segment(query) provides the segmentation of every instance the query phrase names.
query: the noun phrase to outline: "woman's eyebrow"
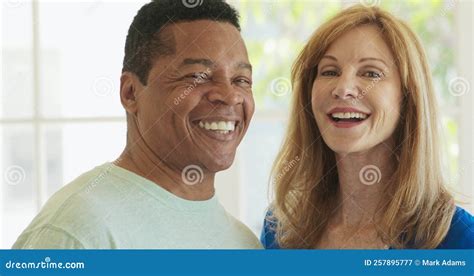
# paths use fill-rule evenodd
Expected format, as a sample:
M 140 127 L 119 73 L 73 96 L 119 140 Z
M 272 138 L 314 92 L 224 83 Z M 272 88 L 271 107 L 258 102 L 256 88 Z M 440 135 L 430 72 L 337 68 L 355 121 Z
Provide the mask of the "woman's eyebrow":
M 365 58 L 361 58 L 359 61 L 359 63 L 370 60 L 373 60 L 381 62 L 387 67 L 388 67 L 387 63 L 383 60 L 379 58 L 371 57 L 367 57 Z
M 381 62 L 386 66 L 388 67 L 387 63 L 382 59 L 373 57 L 364 57 L 366 58 L 361 58 L 359 61 L 359 63 L 370 60 L 373 60 Z M 337 62 L 338 61 L 337 58 L 331 55 L 326 55 L 321 58 L 321 59 L 325 59 L 324 58 L 333 60 Z
M 324 59 L 325 58 L 333 60 L 337 62 L 338 61 L 337 58 L 331 55 L 326 55 L 324 56 L 320 59 Z

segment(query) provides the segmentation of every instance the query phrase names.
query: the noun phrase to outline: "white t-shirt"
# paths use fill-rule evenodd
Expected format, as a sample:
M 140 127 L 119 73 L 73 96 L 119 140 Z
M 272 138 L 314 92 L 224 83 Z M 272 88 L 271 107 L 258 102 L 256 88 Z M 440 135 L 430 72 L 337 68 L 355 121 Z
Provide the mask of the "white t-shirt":
M 158 185 L 134 173 L 110 163 L 106 163 L 82 175 L 53 195 L 40 212 L 18 238 L 12 249 L 44 248 L 53 249 L 116 249 L 120 248 L 135 249 L 147 248 L 192 249 L 219 248 L 224 249 L 258 249 L 262 247 L 255 235 L 243 224 L 227 213 L 216 197 L 203 201 L 191 201 L 180 198 L 162 188 Z

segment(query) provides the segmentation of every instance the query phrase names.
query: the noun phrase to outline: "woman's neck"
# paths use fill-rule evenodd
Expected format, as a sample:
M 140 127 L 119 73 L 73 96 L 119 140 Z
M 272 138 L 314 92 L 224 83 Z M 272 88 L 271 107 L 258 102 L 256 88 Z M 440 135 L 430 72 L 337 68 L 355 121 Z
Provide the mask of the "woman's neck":
M 336 158 L 339 180 L 339 193 L 338 197 L 339 201 L 332 222 L 337 225 L 351 227 L 359 226 L 363 227 L 373 223 L 377 223 L 379 214 L 377 214 L 379 205 L 384 196 L 385 189 L 392 177 L 396 167 L 396 160 L 393 156 L 390 145 L 382 143 L 365 152 L 345 154 L 340 154 L 336 153 Z

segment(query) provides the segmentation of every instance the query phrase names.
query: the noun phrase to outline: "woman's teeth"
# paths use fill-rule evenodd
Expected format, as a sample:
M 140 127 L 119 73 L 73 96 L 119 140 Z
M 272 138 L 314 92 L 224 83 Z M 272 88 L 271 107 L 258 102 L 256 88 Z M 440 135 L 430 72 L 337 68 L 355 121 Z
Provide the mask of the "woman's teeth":
M 236 121 L 221 121 L 209 122 L 199 121 L 198 125 L 201 128 L 208 130 L 216 131 L 217 133 L 226 134 L 235 130 Z
M 335 113 L 331 114 L 331 117 L 336 120 L 338 121 L 342 119 L 342 120 L 347 119 L 352 119 L 363 120 L 367 118 L 368 117 L 367 114 L 355 112 L 348 112 L 342 113 L 344 112 L 337 112 L 339 113 Z

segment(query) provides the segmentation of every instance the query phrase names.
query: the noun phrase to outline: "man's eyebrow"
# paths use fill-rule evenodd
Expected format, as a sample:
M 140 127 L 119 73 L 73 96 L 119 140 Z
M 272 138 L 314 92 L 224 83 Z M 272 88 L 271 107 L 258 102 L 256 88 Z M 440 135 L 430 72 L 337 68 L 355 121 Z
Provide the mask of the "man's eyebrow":
M 214 62 L 208 59 L 199 59 L 185 58 L 179 66 L 180 67 L 188 65 L 200 64 L 205 66 L 208 67 L 212 67 L 214 66 Z
M 188 65 L 200 64 L 205 66 L 208 67 L 213 67 L 216 65 L 215 64 L 212 60 L 208 59 L 201 59 L 185 58 L 179 66 L 180 67 L 182 67 Z M 239 69 L 246 69 L 252 72 L 252 65 L 246 62 L 239 62 L 235 67 Z
M 384 65 L 388 67 L 387 63 L 383 60 L 379 58 L 371 57 L 365 57 L 367 58 L 363 58 L 358 61 L 361 62 L 362 62 L 370 60 L 374 60 L 382 62 Z
M 251 72 L 252 72 L 252 68 L 251 64 L 245 62 L 241 62 L 239 63 L 238 63 L 236 67 L 239 69 L 246 69 L 250 71 Z

